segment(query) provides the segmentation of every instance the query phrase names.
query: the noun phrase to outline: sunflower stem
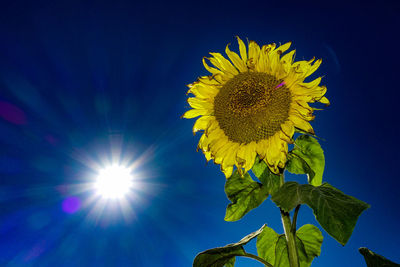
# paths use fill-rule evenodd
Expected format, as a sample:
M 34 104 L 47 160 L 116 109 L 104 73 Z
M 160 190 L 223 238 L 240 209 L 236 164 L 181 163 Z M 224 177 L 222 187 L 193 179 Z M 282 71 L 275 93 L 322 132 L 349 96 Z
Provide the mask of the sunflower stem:
M 293 217 L 292 222 L 291 230 L 295 232 L 296 232 L 297 224 L 297 218 L 299 210 L 301 205 L 300 204 L 296 206 Z
M 292 227 L 291 219 L 289 213 L 284 211 L 280 208 L 281 217 L 287 243 L 288 254 L 289 258 L 290 267 L 298 267 L 300 266 L 299 261 L 297 248 L 296 243 L 296 226 Z M 293 218 L 293 223 L 296 223 L 297 217 L 298 208 L 296 206 L 296 217 Z M 285 184 L 284 183 L 284 176 L 282 172 L 281 177 L 281 185 Z

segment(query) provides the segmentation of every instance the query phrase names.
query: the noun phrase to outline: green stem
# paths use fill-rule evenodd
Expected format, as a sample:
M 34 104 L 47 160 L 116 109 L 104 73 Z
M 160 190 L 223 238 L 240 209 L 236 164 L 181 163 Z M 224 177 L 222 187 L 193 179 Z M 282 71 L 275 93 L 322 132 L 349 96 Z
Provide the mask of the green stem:
M 269 267 L 273 267 L 273 265 L 269 263 L 260 257 L 257 256 L 246 252 L 245 255 L 241 255 L 241 256 L 251 258 L 256 260 L 264 264 L 264 265 Z
M 282 222 L 287 242 L 288 253 L 289 259 L 290 267 L 298 267 L 300 266 L 299 261 L 297 248 L 296 243 L 296 227 L 293 228 L 292 225 L 289 213 L 284 211 L 280 208 Z M 285 184 L 284 183 L 284 176 L 285 175 L 281 174 L 281 185 Z M 298 208 L 296 207 L 297 212 L 296 212 L 293 223 L 296 223 L 297 217 Z
M 296 206 L 293 217 L 291 229 L 293 233 L 294 232 L 295 233 L 297 229 L 297 218 L 299 210 L 301 205 L 300 204 Z

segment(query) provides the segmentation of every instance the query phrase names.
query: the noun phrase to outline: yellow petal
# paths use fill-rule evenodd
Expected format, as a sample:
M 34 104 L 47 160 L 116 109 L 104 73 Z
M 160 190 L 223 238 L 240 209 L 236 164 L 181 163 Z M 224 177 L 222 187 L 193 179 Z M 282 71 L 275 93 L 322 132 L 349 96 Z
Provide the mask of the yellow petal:
M 319 85 L 321 81 L 321 77 L 318 77 L 318 78 L 310 82 L 306 83 L 301 83 L 300 85 L 303 87 L 305 87 L 309 89 L 313 88 Z
M 290 41 L 286 43 L 282 45 L 281 45 L 276 49 L 278 54 L 282 54 L 283 53 L 289 49 L 292 43 L 291 41 Z
M 213 144 L 217 141 L 224 138 L 228 138 L 226 136 L 221 129 L 218 128 L 211 131 L 209 126 L 208 131 L 208 135 L 207 135 L 210 145 L 210 149 L 212 149 L 211 144 Z
M 208 66 L 208 65 L 205 59 L 207 58 L 203 57 L 202 61 L 204 66 L 206 69 L 208 71 L 214 75 L 219 74 L 223 75 L 223 73 L 219 70 L 215 68 Z
M 222 164 L 225 169 L 225 166 L 233 166 L 235 163 L 235 161 L 237 153 L 239 146 L 239 144 L 231 142 L 229 142 L 230 146 L 224 159 Z
M 193 127 L 193 134 L 201 130 L 203 130 L 207 129 L 212 120 L 212 116 L 203 116 L 199 118 L 198 118 L 195 123 Z
M 259 54 L 260 52 L 260 48 L 258 44 L 254 41 L 250 41 L 249 46 L 249 58 L 254 58 L 258 59 Z
M 216 86 L 212 85 L 206 85 L 202 83 L 194 83 L 196 84 L 192 84 L 188 85 L 189 89 L 187 93 L 191 93 L 197 97 L 198 97 L 205 99 L 209 98 L 207 99 L 213 98 L 218 94 L 219 90 Z
M 268 57 L 266 53 L 267 47 L 267 45 L 264 45 L 261 49 L 259 54 L 259 58 L 256 70 L 259 72 L 267 72 L 268 68 L 267 69 L 268 61 Z
M 292 144 L 293 142 L 293 140 L 286 135 L 286 134 L 281 131 L 279 134 L 280 139 L 284 141 L 285 143 L 289 143 Z
M 282 69 L 285 75 L 287 75 L 290 71 L 295 54 L 295 50 L 293 50 L 283 56 L 280 60 L 280 61 L 282 65 Z M 282 75 L 283 77 L 283 74 Z
M 280 146 L 281 141 L 278 134 L 276 134 L 268 139 L 269 143 L 269 144 L 267 152 L 267 159 L 268 163 L 272 166 L 277 166 L 279 160 Z
M 239 169 L 243 168 L 245 164 L 245 158 L 244 153 L 245 155 L 245 144 L 241 144 L 238 149 L 237 151 L 236 160 L 236 165 L 238 168 Z
M 224 173 L 226 178 L 229 178 L 232 174 L 233 170 L 233 166 L 226 166 L 225 168 L 221 166 L 221 169 L 223 173 Z
M 273 173 L 278 175 L 279 174 L 279 170 L 277 166 L 271 165 L 267 160 L 267 158 L 265 158 L 264 161 L 268 166 L 271 172 L 273 172 Z
M 232 52 L 229 48 L 229 43 L 226 47 L 225 51 L 229 58 L 235 66 L 240 72 L 247 72 L 247 68 L 243 61 L 240 59 L 239 55 L 234 52 Z
M 203 134 L 199 141 L 197 148 L 197 152 L 200 148 L 202 150 L 206 158 L 207 162 L 211 160 L 211 153 L 212 152 L 208 151 L 208 140 L 205 134 Z
M 267 152 L 268 142 L 266 140 L 262 140 L 257 143 L 256 151 L 260 158 L 263 159 L 266 157 Z
M 322 59 L 318 59 L 308 70 L 305 75 L 307 77 L 311 75 L 318 69 L 322 62 Z
M 323 104 L 330 105 L 330 101 L 325 97 L 322 97 L 318 102 L 322 103 Z
M 313 88 L 309 89 L 305 87 L 300 84 L 297 84 L 291 88 L 293 99 L 298 100 L 300 100 L 308 102 L 314 102 L 318 101 L 323 97 L 327 90 L 325 86 L 317 86 Z
M 245 153 L 244 158 L 245 156 L 245 163 L 244 167 L 246 172 L 250 170 L 252 167 L 254 163 L 256 156 L 256 141 L 255 143 L 254 141 L 249 144 L 247 144 L 244 151 Z
M 295 113 L 301 116 L 309 121 L 313 119 L 314 119 L 313 113 L 313 109 L 310 107 L 308 105 L 305 101 L 297 100 L 299 101 L 292 101 L 291 105 L 291 112 L 290 111 L 289 114 L 292 112 L 293 113 Z M 303 106 L 299 104 L 300 101 L 306 103 L 306 106 Z
M 193 109 L 186 111 L 182 116 L 182 118 L 186 118 L 188 119 L 193 118 L 204 115 L 210 115 L 211 113 L 211 111 L 206 109 Z
M 212 102 L 202 99 L 195 97 L 191 97 L 193 98 L 188 98 L 187 100 L 189 104 L 192 108 L 199 109 L 213 109 L 214 105 Z
M 218 153 L 219 152 L 220 154 L 227 150 L 230 147 L 226 145 L 230 144 L 229 143 L 227 138 L 222 137 L 215 140 L 211 141 L 210 142 L 210 149 L 213 155 L 216 156 Z M 221 149 L 226 148 L 223 150 Z
M 238 43 L 239 45 L 239 49 L 242 60 L 246 66 L 247 62 L 247 50 L 245 45 L 243 41 L 237 36 Z
M 216 80 L 215 80 L 213 76 L 202 76 L 198 78 L 199 83 L 202 83 L 206 85 L 212 85 L 217 86 L 221 84 Z
M 231 143 L 227 141 L 216 153 L 215 156 L 215 163 L 220 164 L 222 164 L 226 157 L 227 157 L 231 147 Z
M 244 168 L 246 172 L 252 168 L 256 155 L 256 142 L 250 142 L 252 143 L 246 145 L 244 144 L 240 146 L 237 152 L 236 158 L 237 166 L 241 168 Z
M 295 130 L 292 122 L 288 120 L 289 121 L 287 121 L 281 125 L 281 128 L 284 134 L 290 138 L 292 138 L 294 134 L 294 132 Z
M 295 115 L 290 115 L 289 118 L 293 123 L 295 127 L 296 127 L 302 130 L 312 134 L 315 134 L 313 129 L 311 125 L 305 120 L 299 116 Z
M 256 42 L 252 41 L 250 41 L 249 46 L 249 56 L 247 63 L 247 67 L 250 69 L 255 69 L 257 68 L 258 60 L 259 60 L 260 48 Z
M 238 74 L 238 70 L 232 65 L 230 61 L 225 58 L 219 53 L 209 53 L 215 58 L 210 58 L 210 62 L 215 66 L 221 70 L 222 70 L 231 74 L 234 75 Z
M 207 151 L 203 151 L 204 154 L 206 158 L 207 162 L 211 160 L 212 159 L 211 154 L 211 152 Z

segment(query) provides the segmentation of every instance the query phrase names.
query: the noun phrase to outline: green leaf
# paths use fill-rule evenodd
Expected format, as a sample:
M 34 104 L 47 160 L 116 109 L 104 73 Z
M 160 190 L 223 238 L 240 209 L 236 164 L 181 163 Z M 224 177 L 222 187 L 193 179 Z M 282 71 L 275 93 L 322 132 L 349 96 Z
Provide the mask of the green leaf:
M 297 247 L 299 252 L 300 266 L 310 266 L 314 258 L 319 256 L 321 251 L 321 246 L 323 241 L 323 237 L 321 231 L 315 226 L 310 224 L 306 224 L 299 228 L 296 233 L 297 241 Z
M 347 195 L 327 183 L 321 185 L 316 187 L 308 184 L 300 185 L 296 182 L 287 182 L 272 196 L 272 200 L 281 208 L 288 213 L 290 211 L 299 204 L 306 204 L 311 208 L 312 208 L 317 220 L 324 229 L 334 238 L 343 245 L 346 244 L 352 233 L 358 218 L 363 211 L 369 207 L 369 205 L 362 201 Z
M 226 210 L 225 221 L 236 221 L 240 219 L 247 213 L 251 210 L 257 207 L 268 197 L 268 193 L 265 187 L 261 186 L 263 185 L 254 181 L 247 172 L 243 177 L 236 170 L 231 177 L 227 179 L 225 186 L 225 191 L 228 198 L 232 203 L 228 205 Z
M 368 249 L 364 247 L 360 248 L 359 247 L 359 252 L 363 255 L 367 265 L 367 267 L 399 267 L 400 265 L 393 262 L 380 255 L 375 253 Z
M 273 267 L 285 267 L 289 266 L 289 261 L 286 238 L 284 234 L 278 234 L 272 229 L 268 227 L 265 227 L 262 233 L 257 238 L 257 243 L 256 243 L 258 255 L 268 262 L 273 263 Z M 321 233 L 317 227 L 308 224 L 301 227 L 296 233 L 296 241 L 298 252 L 300 267 L 309 267 L 314 258 L 320 255 L 320 250 L 323 238 Z
M 286 238 L 284 234 L 280 234 L 278 238 L 275 249 L 275 261 L 273 266 L 276 267 L 286 267 L 290 266 L 288 253 L 287 244 Z
M 223 266 L 226 267 L 234 267 L 236 259 L 237 258 L 233 257 Z
M 308 135 L 301 135 L 296 139 L 294 148 L 289 154 L 289 160 L 287 164 L 286 168 L 289 172 L 297 174 L 308 174 L 308 180 L 310 184 L 317 186 L 321 185 L 325 164 L 325 160 L 323 151 L 320 145 L 317 140 Z
M 266 189 L 269 194 L 273 194 L 274 193 L 279 189 L 280 185 L 280 176 L 275 174 L 271 172 L 268 166 L 265 162 L 264 160 L 260 160 L 257 158 L 252 168 L 252 171 L 254 174 L 261 182 Z
M 207 250 L 198 254 L 195 258 L 193 263 L 193 267 L 222 267 L 225 265 L 229 266 L 233 266 L 234 262 L 233 258 L 237 256 L 244 256 L 246 253 L 243 247 L 245 245 L 254 238 L 258 236 L 262 232 L 265 225 L 263 225 L 260 229 L 242 238 L 239 242 L 227 245 L 223 247 L 215 248 Z
M 265 226 L 263 232 L 258 235 L 256 244 L 258 256 L 259 256 L 265 260 L 270 263 L 275 263 L 275 250 L 276 244 L 280 235 L 275 232 L 272 228 Z

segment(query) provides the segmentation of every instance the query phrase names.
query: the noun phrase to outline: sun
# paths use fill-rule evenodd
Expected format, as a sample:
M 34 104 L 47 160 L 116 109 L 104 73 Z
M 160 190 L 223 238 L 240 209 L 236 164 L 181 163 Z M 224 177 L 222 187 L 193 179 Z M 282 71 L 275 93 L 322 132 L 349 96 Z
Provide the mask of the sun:
M 132 170 L 123 166 L 117 165 L 115 164 L 104 168 L 100 170 L 95 185 L 96 191 L 97 189 L 97 194 L 106 199 L 119 199 L 125 197 L 126 195 L 131 189 L 133 185 L 132 178 L 133 180 Z

